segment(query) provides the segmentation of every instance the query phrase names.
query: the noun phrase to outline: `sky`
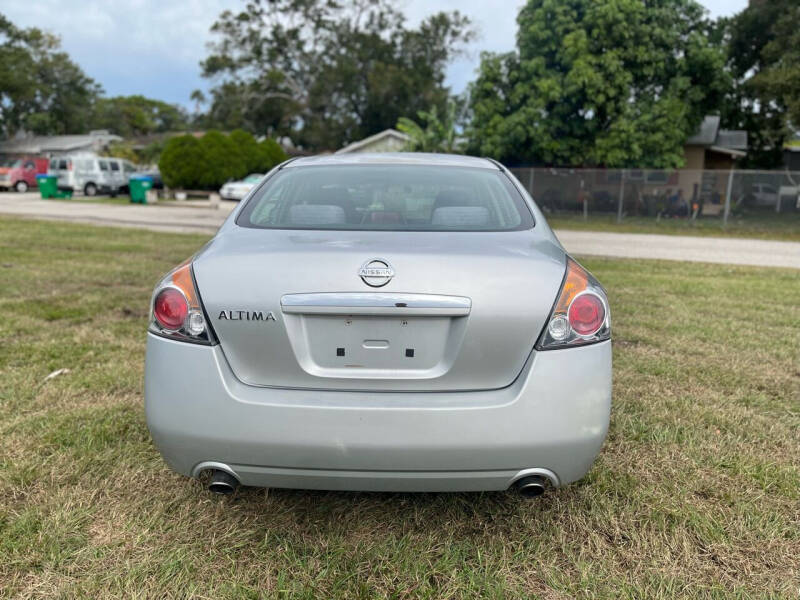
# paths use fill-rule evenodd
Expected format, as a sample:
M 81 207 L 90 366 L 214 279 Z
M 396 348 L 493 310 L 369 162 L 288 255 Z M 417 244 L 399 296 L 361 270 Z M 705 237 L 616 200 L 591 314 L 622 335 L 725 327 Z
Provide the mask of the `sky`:
M 199 61 L 205 58 L 210 26 L 224 9 L 238 10 L 245 5 L 244 0 L 83 0 L 74 3 L 58 0 L 3 0 L 1 11 L 17 26 L 42 28 L 60 36 L 63 47 L 88 75 L 101 84 L 108 96 L 138 94 L 191 107 L 189 96 L 194 89 L 208 90 L 209 82 L 200 77 Z M 469 46 L 465 55 L 449 66 L 446 83 L 456 92 L 461 92 L 474 76 L 481 50 L 508 51 L 514 47 L 517 11 L 525 0 L 399 0 L 398 4 L 405 12 L 411 25 L 440 10 L 458 10 L 471 18 L 479 33 L 478 39 Z M 700 0 L 713 17 L 728 16 L 745 9 L 748 0 Z

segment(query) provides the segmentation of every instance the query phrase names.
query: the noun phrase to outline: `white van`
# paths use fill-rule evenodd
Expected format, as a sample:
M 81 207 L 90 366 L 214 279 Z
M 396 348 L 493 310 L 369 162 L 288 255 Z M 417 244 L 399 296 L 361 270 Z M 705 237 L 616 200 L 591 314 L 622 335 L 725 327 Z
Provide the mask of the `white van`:
M 51 158 L 48 171 L 48 175 L 54 175 L 58 177 L 58 188 L 81 192 L 88 196 L 93 196 L 99 193 L 107 193 L 113 196 L 127 190 L 129 177 L 137 170 L 135 165 L 129 161 L 117 158 L 77 155 Z

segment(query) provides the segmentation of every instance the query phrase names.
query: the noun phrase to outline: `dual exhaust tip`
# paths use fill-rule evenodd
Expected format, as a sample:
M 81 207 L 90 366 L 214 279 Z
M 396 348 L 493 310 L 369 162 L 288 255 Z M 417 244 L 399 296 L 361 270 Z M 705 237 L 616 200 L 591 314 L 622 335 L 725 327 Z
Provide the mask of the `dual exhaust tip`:
M 237 490 L 240 484 L 237 478 L 225 471 L 215 469 L 212 473 L 208 486 L 210 492 L 221 495 L 231 495 Z M 531 475 L 520 479 L 515 482 L 514 487 L 519 494 L 523 497 L 531 499 L 542 495 L 546 489 L 546 481 L 544 477 L 537 475 Z

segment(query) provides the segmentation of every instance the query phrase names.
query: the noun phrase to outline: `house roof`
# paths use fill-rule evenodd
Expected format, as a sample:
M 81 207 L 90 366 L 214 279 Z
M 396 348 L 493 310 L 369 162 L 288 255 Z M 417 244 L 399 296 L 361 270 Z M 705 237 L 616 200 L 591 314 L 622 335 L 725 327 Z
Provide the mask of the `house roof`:
M 697 133 L 687 140 L 686 145 L 691 146 L 702 146 L 717 152 L 725 153 L 735 156 L 745 156 L 748 146 L 748 141 L 747 132 L 743 130 L 730 130 L 720 129 L 720 125 L 721 117 L 714 115 L 710 115 L 705 117 Z
M 8 140 L 0 141 L 0 154 L 37 154 L 47 152 L 64 152 L 78 150 L 85 148 L 91 149 L 96 145 L 103 146 L 114 141 L 122 141 L 121 137 L 105 131 L 98 131 L 80 135 L 34 136 L 17 137 Z
M 410 139 L 407 135 L 399 131 L 390 128 L 368 137 L 350 144 L 336 151 L 335 154 L 357 152 L 362 148 L 385 139 L 393 138 L 404 143 Z
M 700 126 L 698 132 L 687 140 L 687 145 L 696 145 L 709 146 L 714 144 L 717 137 L 721 118 L 718 116 L 706 116 Z

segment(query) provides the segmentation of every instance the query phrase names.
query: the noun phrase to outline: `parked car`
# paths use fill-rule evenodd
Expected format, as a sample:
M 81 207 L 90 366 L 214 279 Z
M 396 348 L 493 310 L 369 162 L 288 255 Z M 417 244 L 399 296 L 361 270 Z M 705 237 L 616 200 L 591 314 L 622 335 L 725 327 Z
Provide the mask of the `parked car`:
M 775 185 L 764 183 L 755 183 L 750 186 L 749 192 L 744 196 L 745 204 L 750 206 L 769 207 L 775 207 L 778 201 L 778 190 Z
M 157 168 L 152 170 L 144 170 L 137 173 L 137 175 L 146 176 L 152 178 L 152 189 L 157 189 L 159 190 L 164 188 L 163 180 L 160 172 Z
M 55 157 L 50 160 L 48 174 L 58 176 L 58 188 L 76 191 L 81 191 L 88 196 L 94 196 L 101 192 L 113 195 L 127 192 L 129 176 L 137 171 L 136 166 L 129 161 L 117 158 L 88 156 L 83 156 L 73 156 Z
M 181 474 L 197 477 L 210 471 L 210 490 L 227 494 L 239 485 L 347 490 L 414 491 L 500 490 L 513 487 L 529 497 L 584 476 L 603 443 L 609 423 L 611 395 L 610 315 L 606 293 L 596 279 L 566 253 L 522 185 L 503 167 L 488 159 L 432 154 L 356 154 L 294 159 L 272 170 L 258 190 L 238 206 L 208 245 L 162 279 L 152 296 L 145 371 L 145 398 L 148 427 L 166 462 Z
M 223 185 L 219 192 L 221 199 L 234 200 L 239 201 L 245 197 L 263 178 L 264 174 L 250 174 L 242 180 L 238 181 L 229 182 Z
M 36 175 L 45 173 L 47 172 L 48 162 L 46 158 L 26 157 L 0 161 L 0 189 L 4 189 L 8 190 L 13 189 L 19 192 L 26 192 L 28 189 L 36 187 Z

